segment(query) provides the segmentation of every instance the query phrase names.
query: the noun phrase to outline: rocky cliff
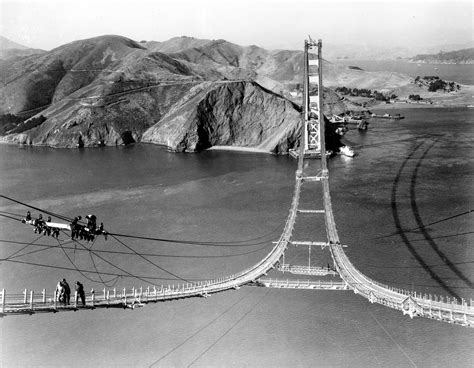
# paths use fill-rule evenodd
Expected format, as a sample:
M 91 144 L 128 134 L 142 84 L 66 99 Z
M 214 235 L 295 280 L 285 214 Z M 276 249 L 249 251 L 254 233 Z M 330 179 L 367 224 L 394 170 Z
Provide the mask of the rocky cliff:
M 8 142 L 59 147 L 75 147 L 126 144 L 139 141 L 164 145 L 175 151 L 198 151 L 216 145 L 255 147 L 274 152 L 286 152 L 288 148 L 293 146 L 297 138 L 297 127 L 300 117 L 299 108 L 287 100 L 264 89 L 254 82 L 241 81 L 237 82 L 218 82 L 184 83 L 156 86 L 127 93 L 122 97 L 113 96 L 88 104 L 78 104 L 67 101 L 56 104 L 45 111 L 49 118 L 40 125 L 21 133 L 8 135 L 3 139 Z
M 165 116 L 143 134 L 142 141 L 166 145 L 175 150 L 182 151 L 197 151 L 217 145 L 252 147 L 275 152 L 285 152 L 295 144 L 298 132 L 297 128 L 300 121 L 300 113 L 298 107 L 284 98 L 266 90 L 254 82 L 221 82 L 203 83 L 195 86 L 190 90 L 188 95 L 173 106 Z

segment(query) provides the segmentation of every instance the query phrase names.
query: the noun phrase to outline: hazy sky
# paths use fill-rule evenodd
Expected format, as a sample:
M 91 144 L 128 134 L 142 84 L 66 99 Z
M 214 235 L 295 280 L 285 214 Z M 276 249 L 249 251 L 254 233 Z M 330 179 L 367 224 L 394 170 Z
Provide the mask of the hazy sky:
M 50 49 L 72 41 L 107 34 L 118 34 L 137 40 L 150 40 L 163 41 L 175 36 L 187 35 L 198 38 L 215 39 L 222 38 L 241 45 L 255 44 L 267 48 L 288 48 L 299 49 L 309 33 L 314 38 L 322 38 L 325 43 L 339 44 L 352 43 L 374 45 L 387 45 L 417 47 L 470 42 L 473 38 L 473 9 L 471 1 L 369 1 L 267 0 L 149 0 L 110 1 L 106 0 L 0 0 L 0 35 L 29 47 Z

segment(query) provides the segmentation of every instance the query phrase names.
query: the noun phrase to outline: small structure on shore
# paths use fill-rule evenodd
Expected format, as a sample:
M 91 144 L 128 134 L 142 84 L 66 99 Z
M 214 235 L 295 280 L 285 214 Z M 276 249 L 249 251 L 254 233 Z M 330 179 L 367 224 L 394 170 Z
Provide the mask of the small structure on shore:
M 366 119 L 362 117 L 349 115 L 345 116 L 332 115 L 331 119 L 330 117 L 330 122 L 334 124 L 340 124 L 344 126 L 348 124 L 353 124 L 357 125 L 357 128 L 361 130 L 366 130 L 368 127 L 368 123 Z

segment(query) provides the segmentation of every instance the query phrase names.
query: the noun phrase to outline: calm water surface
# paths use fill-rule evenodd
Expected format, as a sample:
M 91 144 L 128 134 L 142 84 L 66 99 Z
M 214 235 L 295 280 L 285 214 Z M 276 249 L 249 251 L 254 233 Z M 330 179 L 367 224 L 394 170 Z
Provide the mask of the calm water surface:
M 130 366 L 328 366 L 472 366 L 473 330 L 423 319 L 410 319 L 400 313 L 368 302 L 352 293 L 244 288 L 201 299 L 196 298 L 150 305 L 134 311 L 102 310 L 3 318 L 1 325 L 2 362 L 7 366 Z M 128 147 L 73 150 L 8 146 L 0 146 L 0 193 L 67 216 L 95 213 L 111 232 L 168 238 L 230 242 L 233 247 L 203 247 L 161 242 L 123 240 L 128 246 L 147 255 L 166 272 L 133 255 L 103 253 L 105 259 L 135 275 L 148 278 L 150 284 L 172 283 L 172 274 L 191 280 L 225 276 L 257 262 L 279 236 L 287 215 L 293 190 L 295 163 L 291 158 L 228 152 L 206 152 L 199 154 L 172 154 L 152 144 Z M 474 207 L 474 136 L 472 115 L 468 109 L 420 109 L 395 111 L 407 117 L 400 122 L 372 121 L 367 132 L 350 131 L 344 138 L 359 153 L 355 160 L 337 156 L 330 161 L 332 200 L 339 232 L 352 262 L 365 273 L 379 281 L 425 293 L 474 298 L 473 214 L 466 213 Z M 86 288 L 103 289 L 99 275 L 74 271 L 74 265 L 83 270 L 120 273 L 117 269 L 86 250 L 30 247 L 14 260 L 73 269 L 63 270 L 10 262 L 0 262 L 1 287 L 11 290 L 53 288 L 60 278 L 83 281 Z M 37 238 L 30 228 L 10 220 L 0 218 L 0 239 L 31 243 Z M 145 284 L 125 274 L 121 277 L 103 276 L 103 282 L 120 287 Z M 127 250 L 119 243 L 113 239 L 96 241 L 94 250 Z M 2 259 L 25 246 L 2 241 L 0 251 Z M 1 210 L 20 214 L 26 209 L 1 200 Z M 51 239 L 41 239 L 37 243 L 54 245 Z M 311 231 L 310 224 L 299 231 Z M 316 258 L 314 264 L 326 262 Z
M 411 63 L 401 60 L 393 60 L 389 61 L 385 60 L 378 61 L 372 60 L 338 60 L 333 63 L 348 66 L 357 66 L 367 71 L 385 71 L 389 70 L 395 72 L 403 73 L 412 77 L 421 76 L 438 76 L 442 79 L 447 80 L 454 81 L 458 83 L 471 85 L 474 84 L 474 65 L 470 64 L 423 64 Z

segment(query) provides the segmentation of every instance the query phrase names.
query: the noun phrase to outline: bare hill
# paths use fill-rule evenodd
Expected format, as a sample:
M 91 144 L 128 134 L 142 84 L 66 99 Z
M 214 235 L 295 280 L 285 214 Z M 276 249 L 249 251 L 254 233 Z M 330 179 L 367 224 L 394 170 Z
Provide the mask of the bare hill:
M 230 79 L 241 78 L 252 78 L 267 88 L 276 92 L 293 90 L 296 84 L 301 84 L 303 76 L 303 52 L 288 50 L 268 50 L 255 46 L 239 46 L 224 40 L 217 40 L 211 41 L 199 40 L 198 44 L 194 44 L 189 48 L 185 48 L 178 52 L 170 54 L 173 58 L 197 65 L 204 65 L 215 69 L 225 76 Z M 412 78 L 399 73 L 387 72 L 370 72 L 343 67 L 329 62 L 323 62 L 324 85 L 331 87 L 341 86 L 388 90 L 412 83 Z M 185 47 L 187 43 L 183 41 L 179 44 Z
M 120 63 L 123 57 L 130 53 L 144 49 L 135 42 L 120 36 L 103 36 L 92 39 L 72 42 L 41 55 L 33 55 L 11 61 L 7 60 L 0 63 L 0 79 L 2 86 L 0 93 L 0 113 L 18 113 L 39 110 L 90 84 L 96 80 L 110 75 Z
M 186 49 L 203 46 L 211 40 L 203 39 L 197 39 L 192 37 L 182 36 L 180 37 L 174 37 L 169 40 L 162 42 L 152 41 L 141 43 L 151 51 L 157 51 L 165 53 L 172 53 L 179 52 Z

